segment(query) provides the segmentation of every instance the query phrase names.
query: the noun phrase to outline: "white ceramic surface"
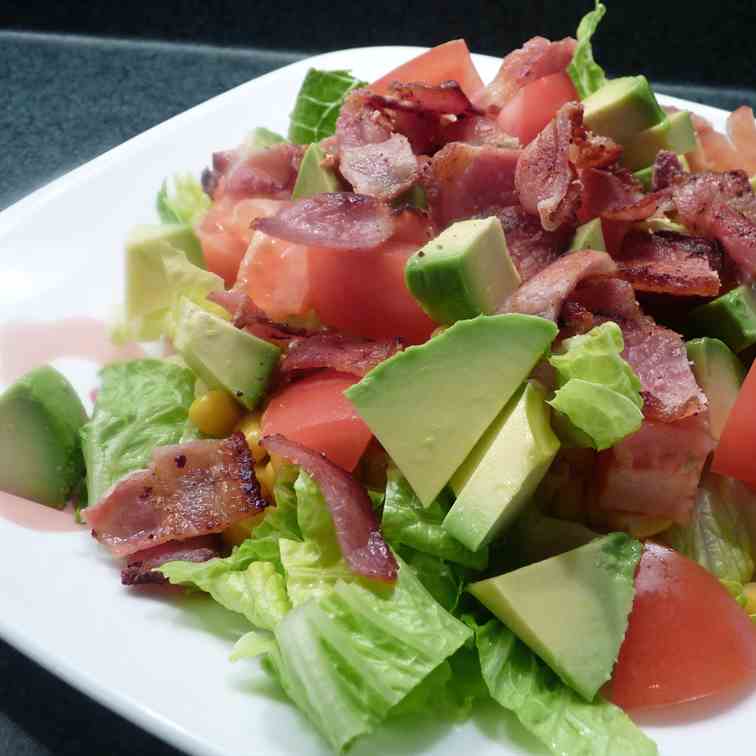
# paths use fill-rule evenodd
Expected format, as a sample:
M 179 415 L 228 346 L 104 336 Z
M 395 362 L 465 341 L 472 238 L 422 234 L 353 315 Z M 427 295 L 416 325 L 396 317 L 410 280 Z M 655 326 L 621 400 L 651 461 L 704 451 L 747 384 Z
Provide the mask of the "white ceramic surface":
M 197 756 L 309 754 L 327 755 L 330 750 L 303 717 L 283 699 L 256 663 L 229 664 L 227 656 L 233 641 L 245 631 L 244 620 L 202 598 L 161 599 L 119 586 L 118 569 L 83 528 L 79 533 L 45 533 L 27 529 L 0 518 L 0 635 L 65 680 L 163 739 Z M 242 85 L 152 129 L 74 171 L 0 213 L 0 324 L 16 319 L 53 321 L 76 314 L 108 319 L 122 295 L 122 242 L 134 223 L 155 222 L 154 197 L 163 178 L 181 170 L 202 171 L 212 151 L 235 146 L 254 125 L 284 132 L 298 87 L 308 67 L 352 69 L 361 79 L 372 80 L 420 51 L 413 47 L 377 47 L 334 52 L 302 61 Z M 354 754 L 427 754 L 452 756 L 464 752 L 485 756 L 541 752 L 510 716 L 491 706 L 465 725 L 404 722 L 385 729 L 360 744 Z M 731 755 L 752 753 L 756 694 L 730 705 L 706 706 L 708 717 L 676 722 L 681 717 L 648 719 L 645 728 L 667 756 L 722 753 Z M 95 385 L 95 364 L 71 359 L 57 362 L 84 395 Z M 662 102 L 692 108 L 723 127 L 725 112 L 664 97 Z M 475 56 L 484 81 L 494 76 L 498 62 L 491 57 Z

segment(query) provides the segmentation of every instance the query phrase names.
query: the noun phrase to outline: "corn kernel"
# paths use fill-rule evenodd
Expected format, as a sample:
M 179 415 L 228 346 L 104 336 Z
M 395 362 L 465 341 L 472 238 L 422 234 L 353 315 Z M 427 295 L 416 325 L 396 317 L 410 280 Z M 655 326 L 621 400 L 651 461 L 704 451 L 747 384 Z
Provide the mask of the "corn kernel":
M 234 399 L 227 392 L 219 390 L 213 390 L 194 400 L 189 410 L 189 418 L 203 434 L 213 437 L 222 438 L 230 435 L 241 417 L 242 409 Z
M 606 512 L 607 523 L 610 528 L 623 531 L 636 538 L 647 538 L 658 534 L 666 530 L 672 525 L 672 521 L 666 518 L 650 516 L 624 512 Z
M 267 451 L 259 444 L 262 437 L 260 413 L 254 412 L 246 415 L 238 424 L 237 429 L 243 433 L 253 458 L 256 463 L 262 462 L 267 456 Z
M 237 522 L 232 525 L 222 533 L 222 538 L 228 545 L 233 546 L 238 545 L 249 538 L 253 530 L 262 520 L 264 516 L 264 511 L 253 516 Z
M 271 462 L 270 461 L 266 464 L 257 464 L 254 469 L 256 477 L 262 489 L 263 496 L 270 497 L 272 494 L 275 482 L 275 471 Z
M 743 591 L 746 601 L 745 611 L 750 615 L 756 615 L 756 583 L 754 582 L 744 584 Z

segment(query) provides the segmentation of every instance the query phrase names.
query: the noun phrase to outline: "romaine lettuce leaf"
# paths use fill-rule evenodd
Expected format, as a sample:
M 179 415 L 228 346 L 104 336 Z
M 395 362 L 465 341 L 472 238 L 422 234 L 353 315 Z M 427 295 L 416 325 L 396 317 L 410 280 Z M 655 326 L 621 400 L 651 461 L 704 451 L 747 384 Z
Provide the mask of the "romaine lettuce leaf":
M 606 12 L 606 7 L 600 2 L 596 0 L 595 9 L 584 16 L 579 24 L 576 35 L 578 43 L 567 70 L 580 98 L 584 99 L 602 87 L 607 81 L 604 70 L 594 61 L 591 42 L 591 38 L 595 33 L 599 24 Z
M 404 560 L 435 600 L 448 611 L 453 613 L 457 609 L 465 584 L 465 570 L 457 565 L 451 564 L 437 557 L 405 547 L 399 547 L 398 551 Z
M 599 696 L 590 704 L 567 686 L 503 624 L 493 619 L 480 626 L 466 618 L 475 628 L 476 640 L 483 677 L 491 695 L 501 706 L 513 712 L 524 726 L 537 737 L 555 754 L 562 756 L 650 756 L 658 753 L 656 745 L 642 733 L 623 711 Z
M 194 398 L 194 375 L 189 369 L 168 361 L 153 359 L 142 359 L 112 364 L 100 370 L 101 383 L 91 420 L 81 429 L 82 443 L 87 473 L 88 500 L 90 505 L 94 505 L 115 482 L 131 472 L 148 467 L 152 452 L 156 447 L 178 443 L 186 426 L 189 408 Z
M 211 205 L 211 199 L 204 191 L 199 181 L 188 173 L 174 175 L 170 186 L 168 181 L 164 181 L 158 194 L 156 204 L 159 217 L 163 223 L 177 223 L 191 226 L 198 222 Z
M 341 70 L 325 71 L 310 68 L 299 91 L 294 109 L 290 116 L 290 123 L 288 135 L 289 140 L 296 144 L 307 144 L 319 141 L 334 134 L 338 115 L 345 98 L 351 90 L 366 85 L 350 75 L 349 71 Z
M 276 475 L 273 491 L 273 495 L 276 506 L 267 508 L 263 521 L 255 528 L 255 537 L 273 536 L 277 538 L 284 538 L 301 541 L 302 537 L 297 518 L 297 496 L 293 486 L 299 473 L 296 466 L 286 464 Z
M 258 127 L 253 130 L 246 138 L 243 144 L 245 151 L 250 152 L 270 147 L 276 144 L 282 143 L 286 141 L 284 137 L 275 132 L 263 127 Z
M 442 501 L 441 496 L 427 508 L 423 506 L 406 480 L 394 465 L 388 469 L 386 491 L 383 508 L 382 527 L 384 536 L 390 544 L 406 546 L 423 553 L 479 570 L 484 569 L 488 562 L 488 547 L 475 552 L 471 551 L 452 536 L 442 527 L 442 522 L 451 503 Z

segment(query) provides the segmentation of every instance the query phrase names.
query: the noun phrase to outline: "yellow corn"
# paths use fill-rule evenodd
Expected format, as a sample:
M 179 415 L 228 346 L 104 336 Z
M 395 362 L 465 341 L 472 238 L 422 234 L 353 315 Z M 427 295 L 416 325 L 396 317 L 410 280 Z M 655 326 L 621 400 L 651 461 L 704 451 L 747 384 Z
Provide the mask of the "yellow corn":
M 621 530 L 636 538 L 647 538 L 658 534 L 666 530 L 672 525 L 672 521 L 666 518 L 650 516 L 624 512 L 606 512 L 606 521 L 610 529 Z
M 254 412 L 246 415 L 236 427 L 243 433 L 253 458 L 256 463 L 262 462 L 267 456 L 266 450 L 259 444 L 262 437 L 261 424 L 261 417 L 259 412 Z
M 269 455 L 271 464 L 275 473 L 278 474 L 287 463 L 282 456 L 273 453 Z
M 752 582 L 744 585 L 743 591 L 746 601 L 745 611 L 750 615 L 756 615 L 756 582 Z
M 220 390 L 213 390 L 194 400 L 189 410 L 189 418 L 204 435 L 219 438 L 226 437 L 232 433 L 242 414 L 242 409 L 234 399 L 227 392 Z
M 252 531 L 261 521 L 264 516 L 264 512 L 237 522 L 232 525 L 222 533 L 222 538 L 228 545 L 233 546 L 240 544 L 249 538 Z
M 275 469 L 270 461 L 266 464 L 259 464 L 255 465 L 255 474 L 257 479 L 260 484 L 263 494 L 266 498 L 271 496 L 273 491 L 275 480 Z

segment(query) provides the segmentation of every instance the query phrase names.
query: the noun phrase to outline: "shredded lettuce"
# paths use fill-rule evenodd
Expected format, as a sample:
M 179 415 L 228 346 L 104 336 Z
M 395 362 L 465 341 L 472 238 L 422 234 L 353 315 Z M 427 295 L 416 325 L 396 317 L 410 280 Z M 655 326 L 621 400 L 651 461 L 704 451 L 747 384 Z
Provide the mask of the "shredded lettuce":
M 448 563 L 437 557 L 405 547 L 400 547 L 398 551 L 404 560 L 413 571 L 424 586 L 437 602 L 448 611 L 453 613 L 457 608 L 464 589 L 465 581 L 465 571 L 456 565 Z
M 158 215 L 163 223 L 172 223 L 185 224 L 191 226 L 198 222 L 211 205 L 210 197 L 205 193 L 199 181 L 190 174 L 175 174 L 171 183 L 164 181 L 157 196 L 156 204 Z
M 302 537 L 297 518 L 297 496 L 293 486 L 298 474 L 298 468 L 292 465 L 286 465 L 284 469 L 276 474 L 273 492 L 275 507 L 267 508 L 263 521 L 255 529 L 255 537 L 271 536 L 301 541 Z
M 459 542 L 442 527 L 442 522 L 452 502 L 443 501 L 441 496 L 427 508 L 423 506 L 408 483 L 395 466 L 391 465 L 387 473 L 387 483 L 383 509 L 382 528 L 385 538 L 393 545 L 403 545 L 423 553 L 479 570 L 485 569 L 488 562 L 488 547 L 473 552 Z
M 194 398 L 194 375 L 189 369 L 168 361 L 153 359 L 142 359 L 112 364 L 100 370 L 101 386 L 96 400 L 92 419 L 81 429 L 83 450 L 87 472 L 88 502 L 94 505 L 114 483 L 133 471 L 147 467 L 155 447 L 178 443 L 186 427 L 189 408 Z
M 483 678 L 491 695 L 500 705 L 514 713 L 526 729 L 536 736 L 555 754 L 562 756 L 651 756 L 658 753 L 656 746 L 632 721 L 623 711 L 598 695 L 591 704 L 561 682 L 559 678 L 503 624 L 493 618 L 481 626 L 466 616 L 467 623 L 474 627 Z
M 576 35 L 578 43 L 567 70 L 580 98 L 584 99 L 602 87 L 607 82 L 605 71 L 594 61 L 591 40 L 596 31 L 599 24 L 606 12 L 606 7 L 600 2 L 596 0 L 595 9 L 584 16 L 579 24 Z
M 289 140 L 296 144 L 307 144 L 319 141 L 334 134 L 338 115 L 345 98 L 350 91 L 366 84 L 351 76 L 348 70 L 324 71 L 310 68 L 298 93 L 294 109 L 290 116 L 290 123 L 288 135 Z
M 630 366 L 621 356 L 624 346 L 621 330 L 616 323 L 607 322 L 582 335 L 567 339 L 563 343 L 561 353 L 552 355 L 549 360 L 556 372 L 558 390 L 549 404 L 560 413 L 555 419 L 555 429 L 562 440 L 577 446 L 589 446 L 598 450 L 609 448 L 623 438 L 639 429 L 643 419 L 640 381 Z

